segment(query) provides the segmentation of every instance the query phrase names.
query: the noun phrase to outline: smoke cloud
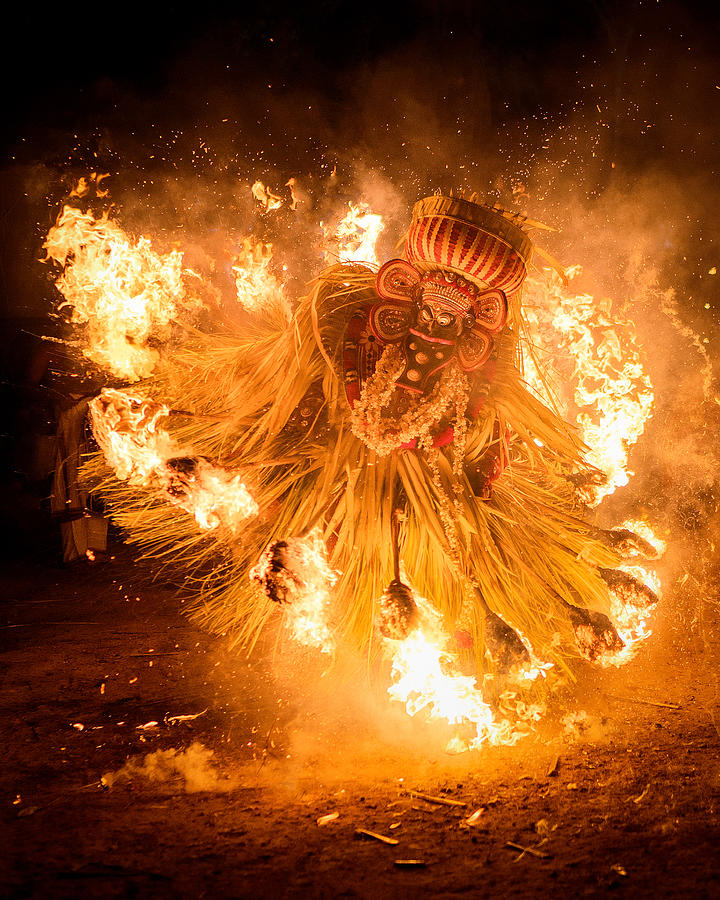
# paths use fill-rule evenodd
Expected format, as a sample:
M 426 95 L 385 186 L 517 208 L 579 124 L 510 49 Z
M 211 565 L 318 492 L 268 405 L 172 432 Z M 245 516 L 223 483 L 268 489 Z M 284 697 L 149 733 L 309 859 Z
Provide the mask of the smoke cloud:
M 139 779 L 155 783 L 180 783 L 187 793 L 204 792 L 230 792 L 239 786 L 239 778 L 220 772 L 214 761 L 214 751 L 207 748 L 200 742 L 195 741 L 183 750 L 172 749 L 160 750 L 148 754 L 141 758 L 133 757 L 119 770 L 105 773 L 100 781 L 108 788 Z

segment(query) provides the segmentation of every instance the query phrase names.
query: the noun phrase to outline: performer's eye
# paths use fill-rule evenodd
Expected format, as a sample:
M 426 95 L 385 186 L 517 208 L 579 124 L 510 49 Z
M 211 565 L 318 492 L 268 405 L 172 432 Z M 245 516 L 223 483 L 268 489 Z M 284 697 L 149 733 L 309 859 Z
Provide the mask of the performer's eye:
M 446 327 L 452 324 L 454 317 L 448 314 L 442 314 L 437 317 L 438 324 L 442 327 Z
M 432 310 L 426 305 L 421 308 L 420 315 L 420 319 L 425 322 L 431 322 L 434 318 Z

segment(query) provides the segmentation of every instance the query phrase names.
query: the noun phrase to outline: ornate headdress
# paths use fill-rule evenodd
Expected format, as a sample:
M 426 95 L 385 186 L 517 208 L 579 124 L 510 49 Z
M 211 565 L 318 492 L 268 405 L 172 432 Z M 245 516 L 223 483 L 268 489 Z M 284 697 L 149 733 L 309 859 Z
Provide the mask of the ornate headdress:
M 384 301 L 375 305 L 370 313 L 370 325 L 377 338 L 386 343 L 395 343 L 414 335 L 433 344 L 433 354 L 421 352 L 417 367 L 406 370 L 398 383 L 411 390 L 418 389 L 455 357 L 463 370 L 469 372 L 477 369 L 487 361 L 493 350 L 493 338 L 506 324 L 509 299 L 521 290 L 532 251 L 530 239 L 520 226 L 501 210 L 456 197 L 432 196 L 416 202 L 404 250 L 404 259 L 391 260 L 381 267 L 376 280 L 376 291 Z M 412 329 L 413 309 L 427 305 L 434 311 L 450 313 L 463 324 L 454 339 L 427 337 Z

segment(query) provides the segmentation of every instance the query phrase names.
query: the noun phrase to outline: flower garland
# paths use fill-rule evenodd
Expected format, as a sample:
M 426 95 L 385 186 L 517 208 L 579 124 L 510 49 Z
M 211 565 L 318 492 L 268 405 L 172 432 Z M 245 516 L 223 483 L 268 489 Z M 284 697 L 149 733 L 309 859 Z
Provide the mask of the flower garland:
M 469 393 L 468 379 L 456 365 L 452 364 L 444 370 L 439 380 L 427 397 L 411 397 L 404 391 L 397 389 L 395 382 L 403 369 L 404 362 L 400 347 L 388 344 L 379 360 L 374 373 L 367 381 L 351 413 L 352 433 L 380 456 L 385 456 L 416 439 L 419 446 L 424 448 L 432 442 L 431 430 L 435 428 L 449 409 L 462 412 L 456 424 L 462 440 L 461 456 L 464 456 L 464 435 L 467 429 L 465 414 Z
M 404 361 L 400 348 L 395 345 L 388 345 L 379 359 L 374 374 L 367 380 L 351 414 L 352 433 L 382 457 L 417 439 L 417 446 L 425 455 L 436 490 L 438 512 L 447 542 L 448 559 L 457 576 L 464 582 L 470 596 L 473 590 L 473 580 L 469 579 L 464 565 L 455 522 L 461 511 L 460 496 L 464 489 L 464 464 L 468 427 L 469 379 L 454 363 L 447 367 L 428 396 L 422 398 L 410 397 L 406 409 L 401 409 L 408 395 L 401 390 L 399 402 L 395 382 L 403 369 Z M 440 470 L 439 458 L 443 450 L 433 445 L 435 431 L 440 421 L 452 409 L 453 413 L 452 472 L 452 496 L 448 491 Z M 467 629 L 471 628 L 469 614 L 473 608 L 472 604 L 463 603 L 460 618 Z

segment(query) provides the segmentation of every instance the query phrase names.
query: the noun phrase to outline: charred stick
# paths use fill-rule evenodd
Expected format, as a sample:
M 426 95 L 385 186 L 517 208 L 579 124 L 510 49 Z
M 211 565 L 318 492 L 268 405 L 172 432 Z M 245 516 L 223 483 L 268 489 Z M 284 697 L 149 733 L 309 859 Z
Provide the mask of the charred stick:
M 637 557 L 642 557 L 648 559 L 657 559 L 661 553 L 651 543 L 629 529 L 621 528 L 607 529 L 594 529 L 591 535 L 626 559 Z
M 589 661 L 594 661 L 607 652 L 617 652 L 625 646 L 612 622 L 605 614 L 574 605 L 565 600 L 559 593 L 554 592 L 554 596 L 564 607 L 567 611 L 574 631 L 579 650 Z

